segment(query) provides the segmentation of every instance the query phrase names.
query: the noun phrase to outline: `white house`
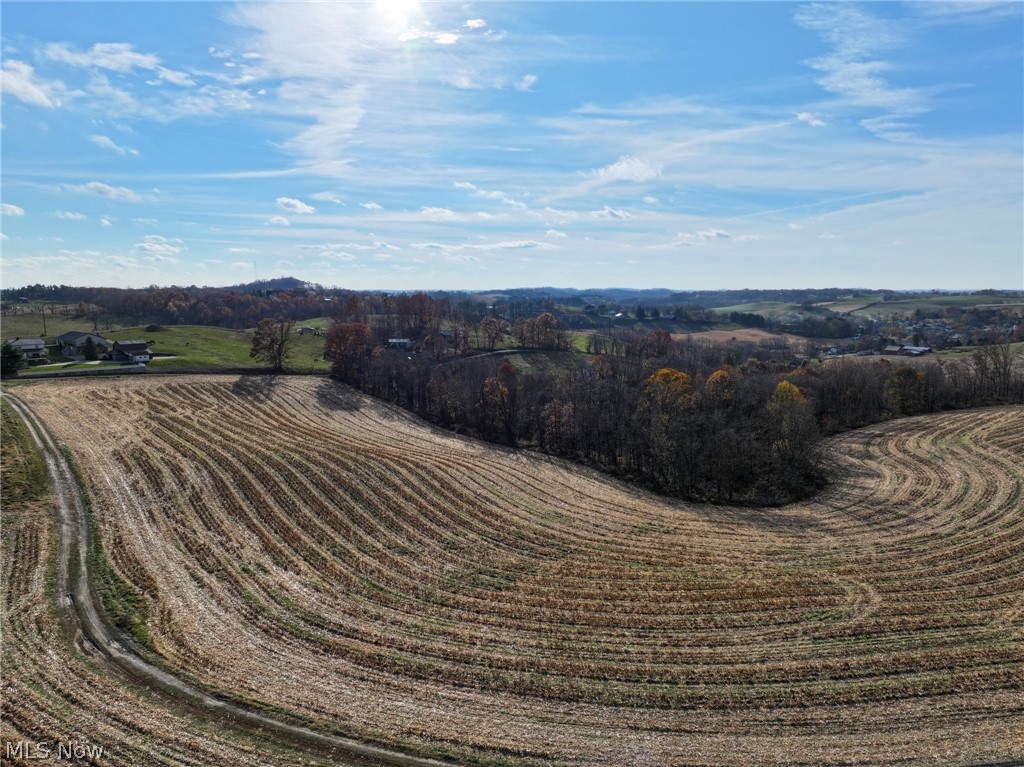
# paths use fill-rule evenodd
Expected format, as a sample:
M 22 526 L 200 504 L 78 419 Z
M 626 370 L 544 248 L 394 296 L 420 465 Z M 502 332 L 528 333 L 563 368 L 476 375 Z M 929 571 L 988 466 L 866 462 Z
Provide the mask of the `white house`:
M 7 342 L 20 352 L 24 361 L 28 365 L 40 364 L 47 361 L 46 347 L 42 338 L 17 338 Z

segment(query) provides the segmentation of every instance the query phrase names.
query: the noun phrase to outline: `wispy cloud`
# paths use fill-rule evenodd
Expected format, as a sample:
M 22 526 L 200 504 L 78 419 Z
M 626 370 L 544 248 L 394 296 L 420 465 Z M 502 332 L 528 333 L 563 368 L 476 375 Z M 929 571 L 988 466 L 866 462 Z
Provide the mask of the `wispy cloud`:
M 0 210 L 3 216 L 21 217 L 25 215 L 24 209 L 16 205 L 8 203 L 2 203 L 0 206 Z
M 894 67 L 883 57 L 904 43 L 904 32 L 895 21 L 873 15 L 863 8 L 847 3 L 828 3 L 805 6 L 796 11 L 795 20 L 799 25 L 819 33 L 825 41 L 832 45 L 832 51 L 827 55 L 809 60 L 807 64 L 823 74 L 817 81 L 824 89 L 841 97 L 852 105 L 886 110 L 886 115 L 862 119 L 862 126 L 882 138 L 904 139 L 912 135 L 913 127 L 907 120 L 928 111 L 926 91 L 918 88 L 893 86 L 886 76 Z
M 156 68 L 158 79 L 149 81 L 146 84 L 153 85 L 159 84 L 165 82 L 182 87 L 191 87 L 197 84 L 188 73 L 172 70 L 161 66 Z
M 126 187 L 116 187 L 100 182 L 94 182 L 79 185 L 67 184 L 63 185 L 64 189 L 78 193 L 86 194 L 104 197 L 114 200 L 132 202 L 140 202 L 144 199 L 141 195 Z
M 62 97 L 67 93 L 67 89 L 60 81 L 46 81 L 38 78 L 33 67 L 26 63 L 17 60 L 9 59 L 3 62 L 3 67 L 0 73 L 0 84 L 4 93 L 12 96 L 23 102 L 52 109 L 62 106 Z
M 654 244 L 647 247 L 652 250 L 669 250 L 677 248 L 697 246 L 710 243 L 741 242 L 756 242 L 762 240 L 762 235 L 751 233 L 735 235 L 726 230 L 715 227 L 711 227 L 693 232 L 685 231 L 676 233 L 675 237 L 672 241 Z
M 51 43 L 45 47 L 46 58 L 76 67 L 95 67 L 120 72 L 128 72 L 136 68 L 149 70 L 156 69 L 159 64 L 159 59 L 156 55 L 136 52 L 131 44 L 123 43 L 101 43 L 93 45 L 88 51 L 75 51 L 66 43 Z
M 525 91 L 523 92 L 531 91 L 538 80 L 538 76 L 531 74 L 527 74 L 514 83 L 514 88 L 519 91 Z
M 344 204 L 341 198 L 333 192 L 325 191 L 309 194 L 310 198 L 318 201 L 335 203 L 336 204 Z
M 105 135 L 91 135 L 88 140 L 94 144 L 102 148 L 111 150 L 120 155 L 128 155 L 139 156 L 139 151 L 133 148 L 119 145 Z
M 65 211 L 58 211 L 51 214 L 56 218 L 66 220 L 86 220 L 87 216 L 84 214 L 79 212 Z
M 290 226 L 290 220 L 284 216 L 276 215 L 267 220 L 265 224 L 276 226 Z

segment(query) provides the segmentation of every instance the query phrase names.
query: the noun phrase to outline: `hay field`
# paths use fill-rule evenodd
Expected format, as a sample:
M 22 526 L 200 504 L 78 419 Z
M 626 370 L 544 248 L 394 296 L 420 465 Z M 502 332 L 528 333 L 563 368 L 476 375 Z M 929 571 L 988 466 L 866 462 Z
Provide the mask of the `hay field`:
M 17 392 L 73 452 L 84 475 L 112 565 L 148 596 L 148 636 L 169 669 L 228 695 L 314 726 L 464 763 L 590 765 L 962 764 L 1024 759 L 1024 408 L 1000 408 L 902 420 L 845 435 L 830 446 L 842 479 L 811 501 L 779 509 L 741 509 L 668 502 L 566 464 L 458 439 L 324 379 L 242 377 L 150 378 L 120 382 L 78 380 L 21 385 Z

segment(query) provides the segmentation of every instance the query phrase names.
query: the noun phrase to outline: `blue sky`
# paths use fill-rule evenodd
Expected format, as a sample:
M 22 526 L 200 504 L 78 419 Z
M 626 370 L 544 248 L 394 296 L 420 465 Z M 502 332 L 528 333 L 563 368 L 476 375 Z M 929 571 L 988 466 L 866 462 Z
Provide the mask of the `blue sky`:
M 860 286 L 905 289 L 1024 288 L 1024 94 L 1021 3 L 446 3 L 372 0 L 310 3 L 3 3 L 2 221 L 4 286 L 38 282 L 136 287 L 153 284 L 222 285 L 281 275 L 355 289 L 484 289 L 514 286 L 720 288 Z

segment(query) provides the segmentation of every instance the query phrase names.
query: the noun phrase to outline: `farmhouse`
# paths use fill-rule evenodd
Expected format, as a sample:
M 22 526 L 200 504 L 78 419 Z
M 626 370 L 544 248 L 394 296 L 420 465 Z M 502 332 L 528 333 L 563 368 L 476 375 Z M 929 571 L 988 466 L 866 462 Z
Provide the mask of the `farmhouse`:
M 20 351 L 25 364 L 30 365 L 40 364 L 47 361 L 46 347 L 42 338 L 16 338 L 8 342 L 11 346 Z
M 101 335 L 79 331 L 69 331 L 57 337 L 56 341 L 61 347 L 61 353 L 68 357 L 84 357 L 87 341 L 91 338 L 94 349 L 98 355 L 106 354 L 110 348 L 110 342 Z
M 146 363 L 150 361 L 152 357 L 152 353 L 144 340 L 126 340 L 124 341 L 116 341 L 113 346 L 113 350 L 111 356 L 113 360 L 122 362 L 141 363 Z

